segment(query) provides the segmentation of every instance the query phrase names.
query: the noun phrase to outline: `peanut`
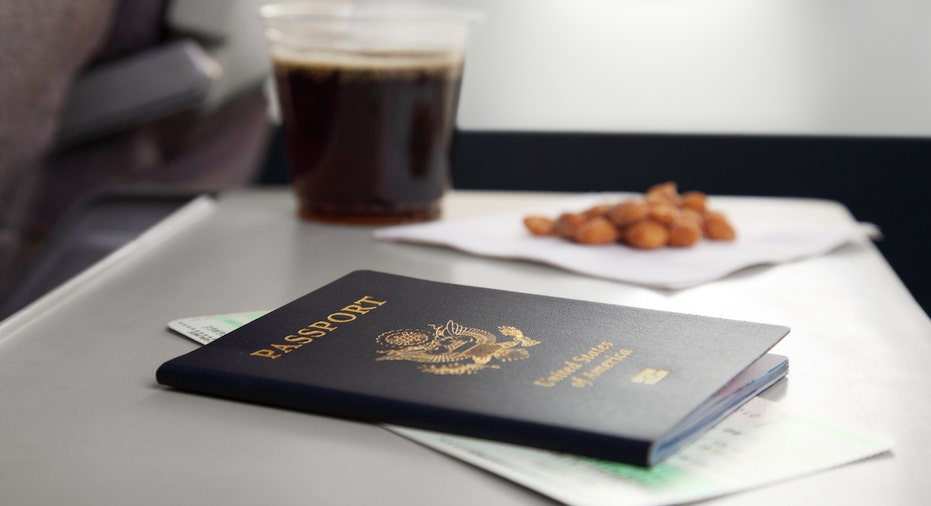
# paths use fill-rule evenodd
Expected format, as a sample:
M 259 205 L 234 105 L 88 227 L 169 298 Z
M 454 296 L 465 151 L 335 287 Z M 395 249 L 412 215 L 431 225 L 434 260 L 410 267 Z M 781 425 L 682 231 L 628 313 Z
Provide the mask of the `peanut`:
M 523 221 L 525 226 L 530 232 L 532 235 L 543 236 L 553 235 L 555 230 L 556 222 L 552 219 L 548 217 L 536 215 L 525 217 Z
M 651 186 L 642 198 L 630 199 L 616 203 L 601 203 L 579 212 L 563 212 L 555 220 L 545 216 L 533 215 L 524 217 L 524 225 L 531 234 L 538 236 L 553 235 L 585 245 L 596 245 L 620 242 L 639 249 L 654 249 L 666 246 L 681 248 L 695 246 L 703 237 L 712 240 L 732 240 L 737 236 L 734 228 L 722 213 L 709 210 L 707 206 L 708 197 L 704 192 L 690 191 L 680 195 L 675 182 L 667 182 Z
M 594 245 L 614 243 L 618 240 L 619 234 L 618 229 L 607 219 L 603 217 L 597 217 L 583 223 L 576 231 L 574 238 L 578 243 Z

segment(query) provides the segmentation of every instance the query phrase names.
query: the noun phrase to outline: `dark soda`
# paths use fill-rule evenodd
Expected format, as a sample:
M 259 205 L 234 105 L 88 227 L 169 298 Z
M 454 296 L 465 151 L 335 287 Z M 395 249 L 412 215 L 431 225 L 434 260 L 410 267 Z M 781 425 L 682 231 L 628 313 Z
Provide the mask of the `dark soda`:
M 430 220 L 439 216 L 441 198 L 450 185 L 449 155 L 462 72 L 462 58 L 446 54 L 408 53 L 366 53 L 338 59 L 274 58 L 274 70 L 287 142 L 293 185 L 299 201 L 299 215 L 306 219 L 355 223 L 389 223 Z

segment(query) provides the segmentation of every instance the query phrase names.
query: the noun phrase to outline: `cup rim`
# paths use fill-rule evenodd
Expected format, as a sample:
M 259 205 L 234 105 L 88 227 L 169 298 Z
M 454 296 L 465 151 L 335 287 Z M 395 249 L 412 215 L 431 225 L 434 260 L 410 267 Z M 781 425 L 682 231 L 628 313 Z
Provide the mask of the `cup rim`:
M 380 23 L 384 22 L 425 23 L 452 22 L 469 24 L 481 21 L 484 17 L 480 11 L 464 8 L 430 5 L 419 3 L 402 3 L 388 2 L 379 5 L 371 4 L 356 4 L 344 1 L 295 1 L 293 2 L 282 2 L 263 5 L 258 10 L 259 17 L 265 22 L 283 23 L 338 22 Z

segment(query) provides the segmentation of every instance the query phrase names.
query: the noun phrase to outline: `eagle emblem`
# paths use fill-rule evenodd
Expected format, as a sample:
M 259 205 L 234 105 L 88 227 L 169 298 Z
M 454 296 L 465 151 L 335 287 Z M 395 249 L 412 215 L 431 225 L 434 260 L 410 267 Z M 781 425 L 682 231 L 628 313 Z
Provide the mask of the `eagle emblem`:
M 498 326 L 498 332 L 504 337 L 500 342 L 493 332 L 465 326 L 450 320 L 444 325 L 429 324 L 433 332 L 418 329 L 398 329 L 382 333 L 376 338 L 379 346 L 377 361 L 390 360 L 404 360 L 420 363 L 419 370 L 425 373 L 444 375 L 458 375 L 473 374 L 486 368 L 499 369 L 501 363 L 527 359 L 529 355 L 527 348 L 540 343 L 524 335 L 521 330 L 510 326 Z

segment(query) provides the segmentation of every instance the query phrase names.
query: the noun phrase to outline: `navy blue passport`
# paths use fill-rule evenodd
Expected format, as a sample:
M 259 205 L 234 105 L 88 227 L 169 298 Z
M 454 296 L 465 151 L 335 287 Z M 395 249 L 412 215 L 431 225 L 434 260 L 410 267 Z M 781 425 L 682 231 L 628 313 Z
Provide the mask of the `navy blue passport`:
M 360 420 L 397 424 L 525 445 L 646 466 L 655 465 L 787 373 L 787 359 L 766 353 L 790 331 L 786 327 L 435 282 L 371 271 L 356 271 L 277 309 L 206 346 L 165 363 L 157 370 L 158 383 L 194 392 Z

